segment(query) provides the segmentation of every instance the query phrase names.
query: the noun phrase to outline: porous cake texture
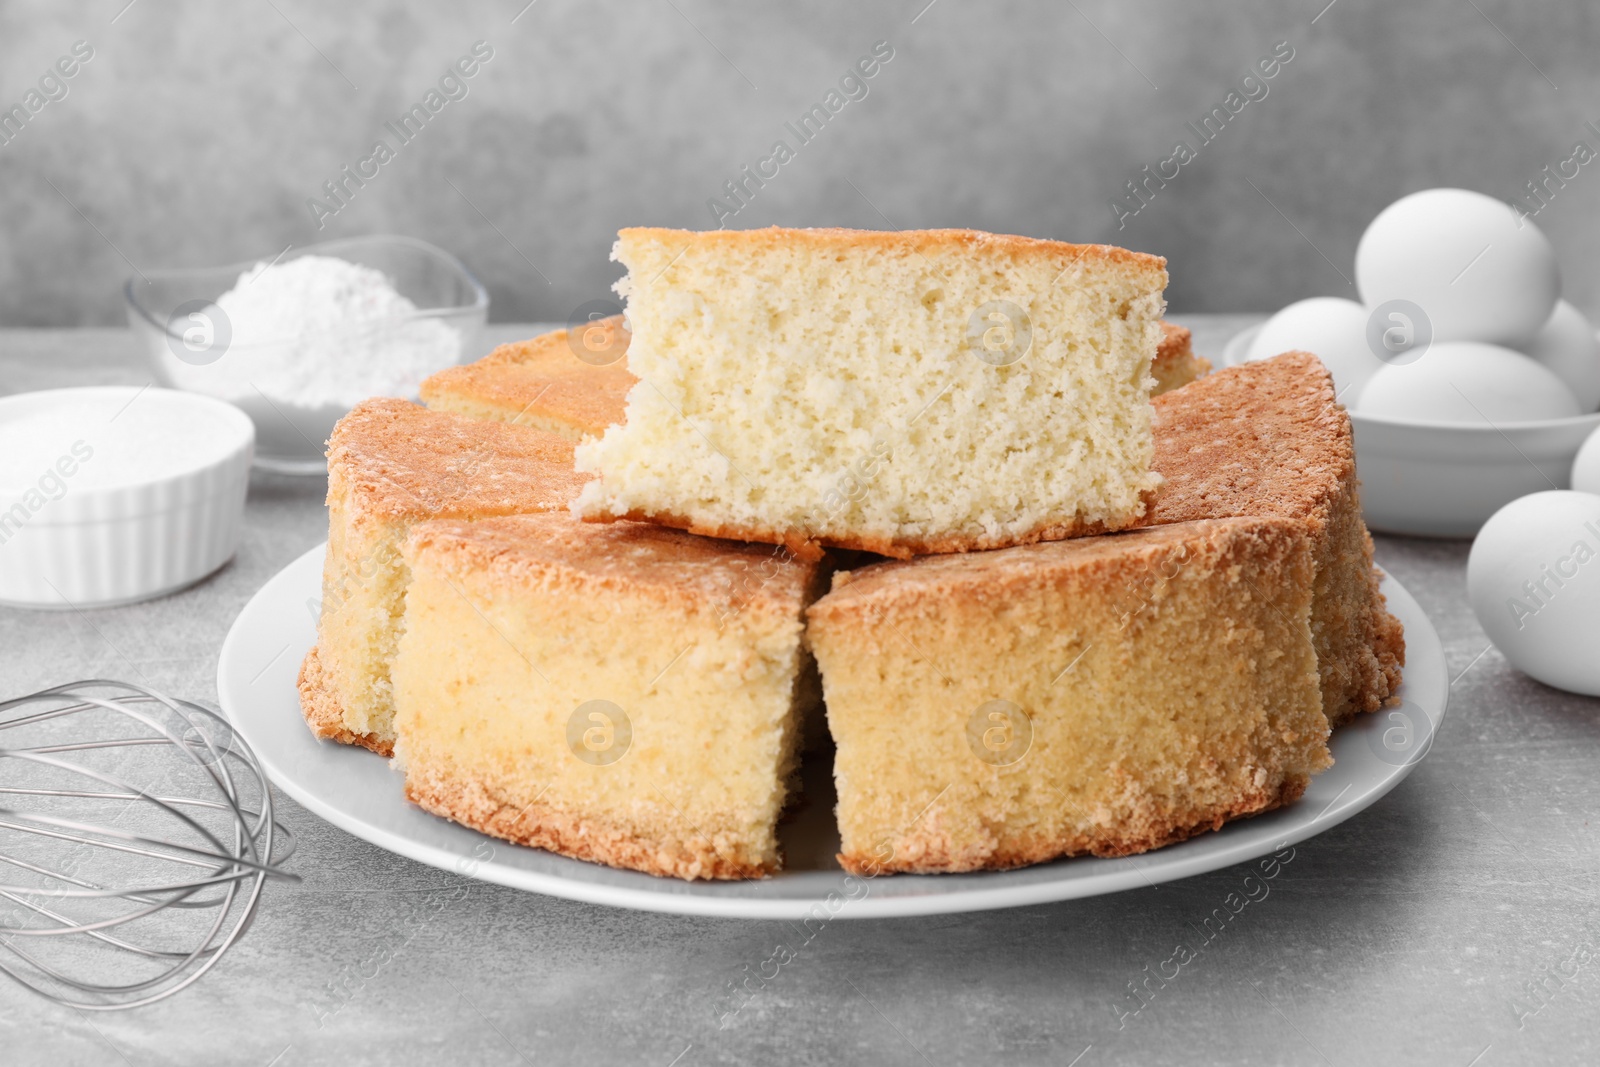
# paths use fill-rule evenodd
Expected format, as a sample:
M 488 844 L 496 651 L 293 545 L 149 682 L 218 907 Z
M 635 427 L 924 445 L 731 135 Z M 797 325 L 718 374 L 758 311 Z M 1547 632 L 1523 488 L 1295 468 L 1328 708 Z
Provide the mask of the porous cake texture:
M 588 519 L 638 518 L 716 536 L 780 543 L 812 559 L 824 543 L 896 556 L 999 547 L 1124 527 L 1140 517 L 1159 479 L 1151 469 L 1150 366 L 1162 333 L 1164 260 L 1124 250 L 963 231 L 883 232 L 773 229 L 756 231 L 623 230 L 613 253 L 629 270 L 619 285 L 632 335 L 626 363 L 640 382 L 629 391 L 625 423 L 578 447 L 578 469 L 599 475 L 581 496 L 577 511 Z
M 393 668 L 397 765 L 404 769 L 406 795 L 427 810 L 492 835 L 585 860 L 687 879 L 749 878 L 775 871 L 780 863 L 775 828 L 793 771 L 802 715 L 817 698 L 803 636 L 803 611 L 817 592 L 822 570 L 770 546 L 717 541 L 647 524 L 594 525 L 556 514 L 464 522 L 438 521 L 415 526 L 404 551 L 412 576 L 406 599 L 407 624 Z
M 578 338 L 565 328 L 499 347 L 476 363 L 447 368 L 422 382 L 421 399 L 428 407 L 473 417 L 535 426 L 576 440 L 602 434 L 608 426 L 623 423 L 627 391 L 639 380 L 626 370 L 626 354 L 631 335 L 621 314 L 590 323 Z M 1189 329 L 1162 322 L 1162 337 L 1151 364 L 1152 396 L 1175 389 L 1211 371 L 1211 362 L 1193 353 Z
M 431 409 L 533 427 L 576 440 L 603 433 L 608 426 L 622 420 L 626 395 L 637 380 L 627 371 L 625 358 L 629 337 L 620 314 L 592 322 L 574 332 L 566 328 L 498 347 L 487 356 L 471 364 L 447 368 L 423 381 L 420 391 L 422 401 Z
M 1156 467 L 1167 480 L 1146 521 L 1164 523 L 1237 516 L 1276 517 L 1305 522 L 1312 538 L 1315 575 L 1311 622 L 1328 721 L 1336 727 L 1380 707 L 1399 685 L 1405 654 L 1403 626 L 1387 609 L 1373 562 L 1373 543 L 1361 516 L 1354 445 L 1349 416 L 1337 401 L 1331 376 L 1315 355 L 1294 352 L 1216 372 L 1156 400 Z
M 953 872 L 1016 867 L 1074 854 L 1120 856 L 1152 849 L 1298 799 L 1312 775 L 1331 765 L 1309 620 L 1313 563 L 1303 522 L 1229 518 L 973 554 L 878 564 L 835 576 L 832 591 L 809 609 L 810 639 L 822 673 L 829 726 L 838 746 L 835 764 L 842 864 L 852 872 Z
M 1152 390 L 1152 397 L 1177 389 L 1210 372 L 1212 368 L 1210 361 L 1193 353 L 1191 332 L 1186 328 L 1162 322 L 1163 334 L 1150 369 L 1156 383 Z
M 584 480 L 572 470 L 572 442 L 528 427 L 489 423 L 425 409 L 397 398 L 362 401 L 334 427 L 328 450 L 329 539 L 323 578 L 317 642 L 305 658 L 298 678 L 302 709 L 314 734 L 389 755 L 393 741 L 393 707 L 389 669 L 397 645 L 409 572 L 399 548 L 412 523 L 437 517 L 471 518 L 566 509 Z

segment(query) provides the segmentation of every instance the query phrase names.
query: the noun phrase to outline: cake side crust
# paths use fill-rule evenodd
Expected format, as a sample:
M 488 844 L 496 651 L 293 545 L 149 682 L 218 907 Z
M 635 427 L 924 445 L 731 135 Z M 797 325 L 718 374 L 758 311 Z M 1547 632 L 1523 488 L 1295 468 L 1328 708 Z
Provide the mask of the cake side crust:
M 496 800 L 483 782 L 413 763 L 406 768 L 405 797 L 431 813 L 503 840 L 590 862 L 661 876 L 692 880 L 734 880 L 766 877 L 778 868 L 779 864 L 742 863 L 723 855 L 702 838 L 659 837 L 647 839 L 616 825 L 537 802 L 515 807 Z
M 1385 692 L 1374 692 L 1374 696 L 1382 705 L 1400 686 L 1406 658 L 1406 645 L 1403 625 L 1387 608 L 1387 602 L 1379 587 L 1382 577 L 1382 571 L 1374 565 L 1372 569 L 1372 586 L 1375 605 L 1375 631 L 1373 645 L 1385 678 Z
M 393 740 L 381 738 L 371 733 L 357 733 L 346 727 L 343 707 L 340 703 L 336 689 L 321 663 L 318 647 L 313 645 L 304 659 L 297 677 L 297 688 L 303 715 L 312 733 L 319 738 L 365 748 L 385 758 L 393 755 Z
M 1156 467 L 1168 481 L 1142 523 L 1152 525 L 1231 516 L 1276 516 L 1303 519 L 1312 526 L 1318 568 L 1312 621 L 1324 684 L 1324 711 L 1335 728 L 1382 706 L 1399 685 L 1404 659 L 1403 627 L 1387 609 L 1374 575 L 1372 541 L 1361 516 L 1354 441 L 1348 414 L 1338 402 L 1330 375 L 1316 355 L 1293 352 L 1220 371 L 1155 400 Z
M 1003 848 L 990 853 L 964 845 L 936 825 L 901 836 L 898 848 L 886 842 L 871 852 L 837 854 L 838 862 L 850 873 L 867 877 L 890 872 L 930 874 L 1014 869 L 1072 856 L 1091 855 L 1104 858 L 1117 858 L 1146 852 L 1221 829 L 1227 822 L 1272 811 L 1299 801 L 1310 781 L 1305 776 L 1291 775 L 1275 790 L 1261 790 L 1243 794 L 1230 804 L 1186 809 L 1133 821 L 1119 828 L 1093 835 L 1077 834 L 1039 838 L 1022 847 Z

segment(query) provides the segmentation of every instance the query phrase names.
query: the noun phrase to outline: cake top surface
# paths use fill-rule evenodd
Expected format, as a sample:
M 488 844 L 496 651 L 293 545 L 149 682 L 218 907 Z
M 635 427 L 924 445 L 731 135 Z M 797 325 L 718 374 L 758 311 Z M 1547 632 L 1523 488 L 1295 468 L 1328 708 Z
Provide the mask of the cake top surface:
M 731 611 L 754 605 L 794 615 L 802 606 L 818 565 L 799 561 L 780 547 L 707 538 L 644 522 L 584 523 L 563 512 L 500 517 L 471 522 L 443 520 L 418 524 L 412 532 L 407 555 L 425 555 L 451 572 L 486 574 L 514 589 L 540 588 L 553 582 L 581 588 L 634 592 L 660 600 L 703 604 Z
M 619 230 L 619 241 L 650 240 L 674 244 L 745 249 L 760 247 L 902 251 L 909 250 L 921 253 L 950 250 L 966 253 L 984 252 L 1061 258 L 1064 265 L 1078 260 L 1093 261 L 1165 272 L 1165 258 L 1103 244 L 1078 244 L 1024 236 L 995 234 L 967 229 L 943 229 L 887 231 L 840 228 L 788 228 L 773 226 L 766 229 L 694 231 L 667 228 L 637 227 Z
M 588 328 L 615 332 L 615 347 L 606 345 L 603 355 L 610 362 L 588 362 L 577 355 L 580 344 L 568 329 L 555 330 L 526 340 L 501 345 L 484 358 L 464 366 L 451 367 L 428 378 L 420 388 L 425 401 L 447 393 L 463 393 L 534 418 L 553 417 L 598 432 L 623 418 L 626 394 L 637 379 L 628 372 L 625 357 L 629 335 L 621 315 L 592 322 Z
M 1348 415 L 1336 399 L 1332 378 L 1318 358 L 1306 352 L 1290 352 L 1265 360 L 1227 368 L 1154 398 L 1155 454 L 1153 467 L 1166 478 L 1148 518 L 1158 524 L 1201 518 L 1252 515 L 1321 520 L 1344 485 L 1353 485 L 1355 473 L 1354 445 Z
M 1118 533 L 1019 546 L 988 552 L 917 557 L 910 560 L 878 563 L 835 575 L 831 592 L 811 609 L 813 617 L 855 614 L 882 606 L 919 601 L 938 611 L 954 602 L 1007 598 L 1016 590 L 1038 585 L 1042 581 L 1071 581 L 1081 589 L 1101 587 L 1108 597 L 1121 598 L 1127 594 L 1130 575 L 1168 566 L 1175 557 L 1187 567 L 1201 557 L 1220 558 L 1234 548 L 1265 539 L 1303 536 L 1301 525 L 1276 519 L 1229 518 L 1187 522 Z
M 329 504 L 334 504 L 337 491 L 349 492 L 363 514 L 386 519 L 430 518 L 447 514 L 501 513 L 565 508 L 587 479 L 572 470 L 573 442 L 535 429 L 432 411 L 401 399 L 376 398 L 363 401 L 336 424 L 328 444 Z

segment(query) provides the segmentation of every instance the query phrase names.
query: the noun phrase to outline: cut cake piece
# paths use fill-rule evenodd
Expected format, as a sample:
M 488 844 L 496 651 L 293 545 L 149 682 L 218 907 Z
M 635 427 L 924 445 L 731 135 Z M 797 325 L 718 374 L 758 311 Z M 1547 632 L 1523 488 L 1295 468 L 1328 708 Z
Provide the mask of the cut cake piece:
M 1151 366 L 1151 373 L 1156 382 L 1151 392 L 1152 397 L 1177 389 L 1209 373 L 1212 368 L 1210 361 L 1193 353 L 1191 332 L 1187 329 L 1164 321 L 1162 325 L 1163 334 Z
M 1270 518 L 1198 522 L 975 554 L 883 563 L 836 576 L 832 591 L 809 609 L 810 640 L 820 665 L 835 756 L 842 865 L 853 873 L 951 872 L 1009 868 L 1076 854 L 1119 856 L 1144 851 L 1298 799 L 1311 776 L 1331 764 L 1309 623 L 1313 567 L 1304 524 Z
M 447 368 L 423 381 L 420 391 L 422 401 L 430 408 L 466 416 L 527 425 L 576 440 L 603 433 L 608 426 L 622 421 L 626 395 L 637 380 L 628 372 L 624 357 L 629 337 L 620 315 L 589 323 L 578 335 L 564 328 L 500 347 L 472 364 Z
M 473 417 L 535 426 L 576 440 L 601 434 L 611 425 L 623 423 L 627 392 L 638 381 L 626 368 L 625 356 L 631 335 L 621 314 L 594 321 L 585 330 L 598 336 L 575 348 L 568 329 L 555 330 L 523 341 L 502 345 L 475 363 L 447 368 L 422 382 L 421 399 L 428 407 Z M 1190 330 L 1163 321 L 1163 335 L 1151 364 L 1152 396 L 1175 389 L 1211 371 L 1211 363 L 1192 351 Z
M 599 475 L 580 497 L 577 513 L 592 520 L 641 519 L 716 536 L 785 544 L 797 554 L 816 559 L 823 543 L 897 556 L 991 548 L 1120 528 L 1138 520 L 1160 479 L 1151 471 L 1150 364 L 1158 344 L 1166 274 L 1163 259 L 1119 249 L 953 230 L 892 232 L 772 229 L 755 231 L 622 230 L 614 254 L 630 271 L 618 285 L 632 332 L 627 368 L 642 380 L 629 392 L 625 423 L 578 447 L 578 469 Z
M 1167 481 L 1146 520 L 1154 524 L 1237 516 L 1280 517 L 1307 522 L 1313 540 L 1316 575 L 1311 624 L 1322 680 L 1325 714 L 1334 728 L 1380 707 L 1399 685 L 1405 652 L 1403 626 L 1386 608 L 1373 560 L 1373 545 L 1361 515 L 1354 444 L 1349 417 L 1337 400 L 1331 376 L 1315 355 L 1297 351 L 1223 370 L 1156 399 L 1156 468 Z
M 647 524 L 586 525 L 564 514 L 419 524 L 404 548 L 412 579 L 406 597 L 406 627 L 393 670 L 397 715 L 395 757 L 409 798 L 427 810 L 483 832 L 584 860 L 685 879 L 762 877 L 780 866 L 775 828 L 795 766 L 802 717 L 818 696 L 803 633 L 803 609 L 818 592 L 822 570 L 770 546 L 717 541 Z
M 422 408 L 403 400 L 382 398 L 363 401 L 335 425 L 328 447 L 329 542 L 325 561 L 317 640 L 302 664 L 298 684 L 304 716 L 315 735 L 391 754 L 393 709 L 389 671 L 402 623 L 403 598 L 409 574 L 399 548 L 412 522 L 439 517 L 468 518 L 566 509 L 585 479 L 572 470 L 572 442 L 534 429 L 484 422 Z

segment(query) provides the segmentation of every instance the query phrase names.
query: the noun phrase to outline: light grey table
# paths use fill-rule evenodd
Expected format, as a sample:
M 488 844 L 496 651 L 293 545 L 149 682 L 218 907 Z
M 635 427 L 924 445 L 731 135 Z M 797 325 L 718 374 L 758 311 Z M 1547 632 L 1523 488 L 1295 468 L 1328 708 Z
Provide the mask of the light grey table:
M 1454 679 L 1448 716 L 1428 759 L 1400 787 L 1370 810 L 1300 846 L 1269 892 L 1132 1017 L 1117 1018 L 1131 982 L 1144 979 L 1245 877 L 1244 867 L 1101 898 L 1001 912 L 830 925 L 723 1030 L 715 1014 L 725 989 L 793 935 L 787 924 L 674 917 L 599 908 L 472 882 L 448 900 L 460 877 L 398 858 L 322 822 L 280 795 L 283 817 L 299 837 L 300 886 L 269 886 L 254 928 L 200 984 L 152 1008 L 86 1018 L 0 981 L 0 1064 L 502 1064 L 564 1062 L 672 1065 L 743 1062 L 1140 1064 L 1415 1063 L 1478 1065 L 1600 1062 L 1600 839 L 1600 702 L 1556 692 L 1512 671 L 1475 623 L 1464 594 L 1465 543 L 1379 537 L 1378 560 L 1416 595 L 1442 636 Z M 237 611 L 269 576 L 326 536 L 322 481 L 257 476 L 250 489 L 245 536 L 234 561 L 202 585 L 160 601 L 81 615 L 0 610 L 0 693 L 9 696 L 88 676 L 143 678 L 173 693 L 214 702 L 218 648 Z M 147 382 L 128 334 L 111 331 L 0 332 L 0 393 L 67 385 Z M 1185 317 L 1205 355 L 1254 318 Z M 534 332 L 497 326 L 492 341 Z

